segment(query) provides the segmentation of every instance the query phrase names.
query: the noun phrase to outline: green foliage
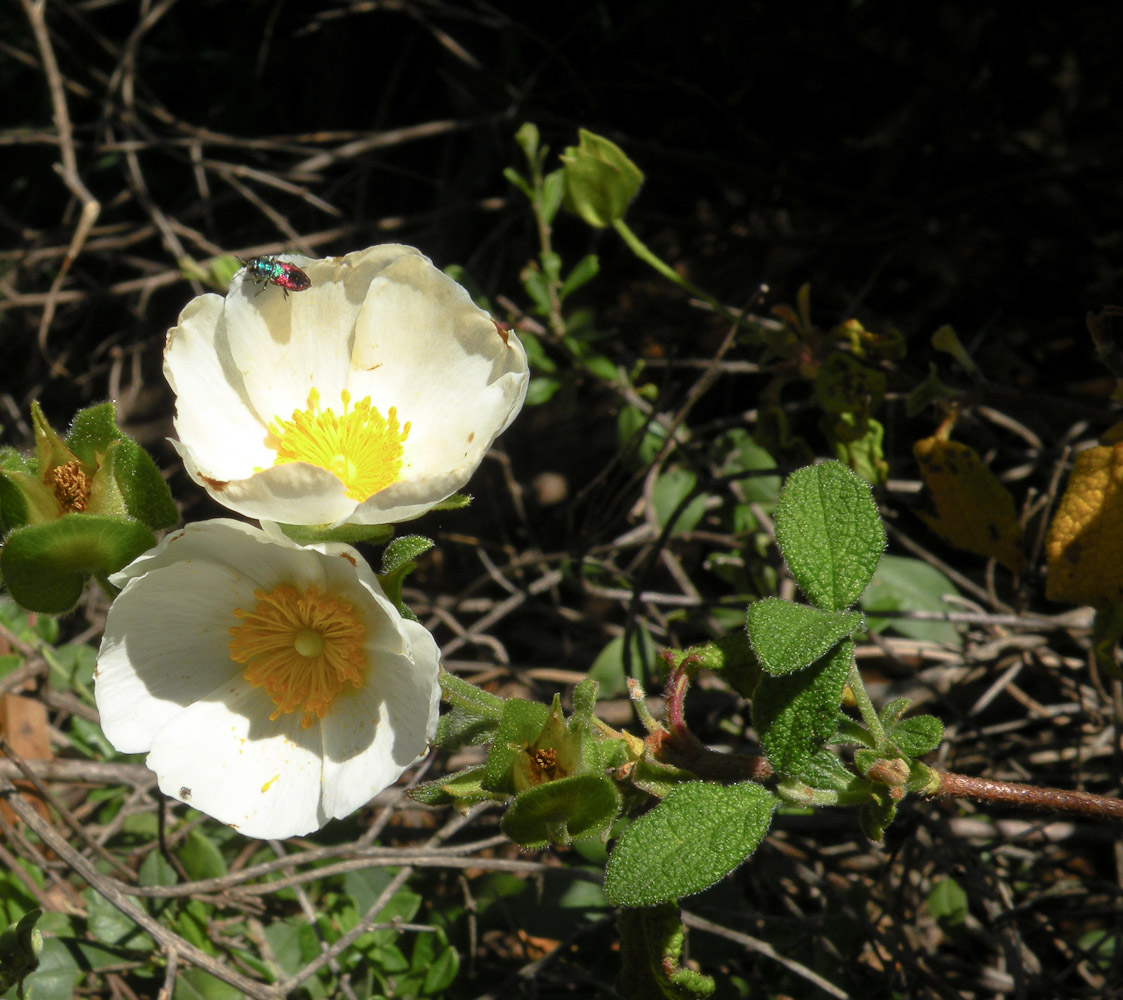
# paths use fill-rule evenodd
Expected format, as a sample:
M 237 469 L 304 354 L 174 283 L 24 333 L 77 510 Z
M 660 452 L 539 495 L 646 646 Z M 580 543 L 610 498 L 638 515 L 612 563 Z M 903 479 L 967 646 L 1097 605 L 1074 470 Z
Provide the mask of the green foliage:
M 797 470 L 789 476 L 778 502 L 775 515 L 777 541 L 796 582 L 812 603 L 823 609 L 840 611 L 856 602 L 870 581 L 885 547 L 885 532 L 868 486 L 839 462 L 826 462 L 820 465 Z
M 621 969 L 617 984 L 621 995 L 629 1000 L 646 1000 L 651 997 L 667 1000 L 687 1000 L 710 996 L 717 986 L 712 979 L 680 965 L 684 937 L 682 923 L 676 906 L 665 904 L 660 906 L 628 908 L 621 910 L 618 920 L 621 942 Z
M 920 560 L 894 555 L 884 555 L 861 599 L 861 607 L 867 614 L 867 624 L 871 631 L 880 631 L 888 628 L 915 639 L 961 646 L 963 640 L 960 632 L 951 622 L 915 620 L 905 617 L 879 617 L 873 612 L 927 612 L 944 613 L 949 609 L 944 596 L 958 596 L 958 591 L 952 582 L 936 568 Z
M 750 605 L 747 616 L 748 628 L 754 652 L 761 666 L 767 673 L 778 676 L 807 667 L 822 657 L 841 640 L 854 634 L 863 624 L 863 616 L 858 612 L 831 611 L 792 603 L 775 598 L 766 598 Z
M 14 985 L 20 983 L 39 967 L 39 955 L 43 946 L 42 934 L 35 926 L 42 914 L 42 910 L 34 909 L 0 932 L 0 992 L 5 991 Z
M 544 847 L 549 844 L 566 845 L 575 840 L 599 835 L 605 832 L 617 817 L 621 804 L 621 797 L 613 781 L 601 774 L 582 773 L 541 784 L 520 793 L 505 814 L 501 824 L 504 833 L 520 846 L 531 849 Z
M 623 152 L 616 144 L 585 129 L 580 129 L 578 146 L 568 148 L 560 158 L 563 165 L 565 207 L 582 218 L 587 224 L 595 228 L 602 228 L 621 218 L 645 179 L 643 173 Z
M 654 674 L 656 648 L 649 632 L 641 625 L 637 625 L 627 642 L 624 636 L 618 636 L 607 643 L 589 667 L 588 676 L 597 682 L 603 697 L 613 697 L 626 693 L 628 677 L 643 681 Z
M 850 668 L 854 648 L 852 640 L 846 639 L 805 669 L 779 676 L 764 675 L 754 694 L 752 709 L 753 722 L 773 766 L 782 774 L 798 774 L 834 733 L 837 713 Z
M 777 801 L 773 794 L 755 782 L 726 786 L 693 781 L 674 788 L 660 804 L 634 822 L 620 837 L 611 855 L 605 877 L 605 896 L 615 905 L 638 907 L 667 903 L 703 891 L 738 866 L 754 852 L 768 830 Z
M 417 620 L 413 614 L 405 604 L 402 595 L 402 590 L 406 577 L 417 568 L 417 559 L 433 547 L 432 540 L 422 536 L 410 535 L 396 538 L 387 545 L 383 553 L 382 571 L 379 575 L 379 581 L 390 600 L 395 603 L 403 617 Z
M 947 877 L 936 882 L 928 896 L 927 905 L 929 913 L 946 928 L 961 925 L 966 919 L 968 911 L 968 896 L 955 879 Z
M 138 522 L 106 516 L 71 514 L 53 522 L 20 528 L 10 533 L 0 551 L 0 573 L 11 597 L 25 608 L 51 614 L 61 614 L 70 610 L 80 598 L 86 582 L 91 575 L 103 578 L 123 567 L 156 544 L 156 539 L 150 529 Z

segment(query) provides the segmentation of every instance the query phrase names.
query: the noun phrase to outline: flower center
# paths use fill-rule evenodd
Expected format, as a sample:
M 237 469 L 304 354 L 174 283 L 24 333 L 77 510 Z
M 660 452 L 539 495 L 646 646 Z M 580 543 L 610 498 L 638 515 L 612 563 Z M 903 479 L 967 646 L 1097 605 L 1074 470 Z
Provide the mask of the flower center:
M 364 651 L 365 625 L 356 618 L 350 602 L 312 586 L 302 593 L 290 584 L 282 584 L 267 592 L 260 588 L 253 593 L 259 602 L 252 611 L 239 608 L 232 613 L 243 622 L 227 630 L 233 637 L 228 646 L 232 660 L 247 665 L 244 676 L 250 684 L 263 688 L 277 707 L 269 719 L 276 720 L 281 714 L 302 710 L 301 726 L 308 729 L 317 718 L 322 718 L 347 683 L 356 688 L 361 685 L 366 665 Z
M 84 511 L 87 507 L 91 491 L 91 482 L 78 461 L 73 460 L 62 465 L 54 467 L 51 471 L 54 493 L 64 513 Z
M 410 424 L 399 425 L 396 408 L 391 407 L 386 418 L 372 405 L 369 395 L 349 409 L 351 397 L 347 390 L 341 391 L 342 415 L 338 417 L 331 408 L 320 410 L 318 390 L 311 389 L 306 410 L 293 412 L 291 421 L 276 417 L 269 423 L 269 431 L 276 440 L 276 465 L 292 462 L 306 462 L 331 472 L 343 482 L 347 497 L 361 502 L 398 480 L 402 465 L 403 446 L 409 434 Z

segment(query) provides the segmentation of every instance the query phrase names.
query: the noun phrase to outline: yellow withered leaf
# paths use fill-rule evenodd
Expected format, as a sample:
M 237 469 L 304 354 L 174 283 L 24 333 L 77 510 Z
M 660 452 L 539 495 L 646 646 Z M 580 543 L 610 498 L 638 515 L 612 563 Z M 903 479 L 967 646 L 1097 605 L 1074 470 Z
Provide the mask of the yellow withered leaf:
M 993 475 L 973 449 L 966 445 L 934 436 L 916 442 L 913 449 L 926 486 L 916 511 L 934 532 L 956 548 L 995 559 L 1012 572 L 1019 573 L 1023 566 L 1022 532 L 1012 495 Z
M 1078 455 L 1066 488 L 1051 522 L 1046 541 L 1048 568 L 1047 596 L 1050 600 L 1101 606 L 1123 602 L 1123 443 L 1093 447 Z

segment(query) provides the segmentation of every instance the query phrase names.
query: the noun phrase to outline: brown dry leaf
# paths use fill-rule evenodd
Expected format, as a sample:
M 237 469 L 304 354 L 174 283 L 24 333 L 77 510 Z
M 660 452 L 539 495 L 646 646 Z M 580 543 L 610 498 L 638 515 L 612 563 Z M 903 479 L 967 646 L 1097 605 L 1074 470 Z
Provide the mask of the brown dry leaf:
M 1022 531 L 1012 496 L 983 463 L 977 453 L 967 445 L 934 436 L 915 442 L 914 451 L 926 486 L 917 513 L 935 533 L 956 548 L 995 559 L 1012 572 L 1019 573 L 1023 567 Z
M 1046 546 L 1049 573 L 1046 594 L 1050 600 L 1102 606 L 1123 601 L 1123 448 L 1123 443 L 1090 448 L 1077 456 L 1071 476 L 1049 528 Z

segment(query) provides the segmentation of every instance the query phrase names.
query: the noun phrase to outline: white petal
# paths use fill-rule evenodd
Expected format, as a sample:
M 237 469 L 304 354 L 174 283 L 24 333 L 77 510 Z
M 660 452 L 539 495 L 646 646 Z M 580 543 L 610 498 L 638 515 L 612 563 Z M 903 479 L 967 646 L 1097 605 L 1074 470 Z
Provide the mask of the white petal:
M 412 763 L 425 754 L 436 727 L 439 701 L 438 650 L 429 632 L 415 622 L 405 622 L 410 634 L 413 658 L 383 656 L 372 666 L 370 678 L 364 688 L 336 701 L 322 722 L 324 738 L 323 808 L 327 817 L 345 817 L 395 781 Z
M 228 648 L 230 637 L 227 629 L 239 623 L 232 613 L 236 607 L 253 606 L 255 581 L 241 572 L 207 562 L 186 560 L 130 581 L 109 610 L 95 673 L 95 694 L 105 735 L 120 752 L 133 753 L 149 750 L 156 732 L 183 709 L 245 669 L 231 660 Z
M 248 394 L 261 421 L 266 425 L 274 418 L 291 419 L 293 411 L 307 408 L 311 388 L 320 392 L 322 407 L 339 406 L 339 392 L 347 385 L 349 347 L 359 303 L 349 302 L 343 284 L 329 279 L 336 270 L 329 261 L 316 261 L 286 255 L 282 257 L 305 270 L 313 284 L 308 290 L 290 293 L 286 301 L 282 288 L 267 286 L 263 289 L 253 280 L 247 280 L 243 271 L 232 284 L 226 300 L 226 317 L 232 356 L 243 373 Z
M 229 519 L 214 519 L 189 524 L 170 535 L 110 579 L 119 586 L 129 579 L 165 566 L 174 566 L 192 559 L 227 567 L 248 577 L 255 586 L 269 589 L 281 582 L 323 583 L 322 570 L 316 557 L 300 546 L 284 537 L 272 538 L 259 528 Z M 174 602 L 176 594 L 168 592 L 164 598 Z
M 356 501 L 346 496 L 344 484 L 331 472 L 302 462 L 293 462 L 266 468 L 251 477 L 218 483 L 202 480 L 202 484 L 217 501 L 245 516 L 292 524 L 325 524 L 347 519 L 356 506 Z
M 269 721 L 274 705 L 264 692 L 238 679 L 177 715 L 157 733 L 147 763 L 158 775 L 160 790 L 238 829 L 247 836 L 278 839 L 308 833 L 322 826 L 327 819 L 320 808 L 321 769 L 320 726 L 301 729 L 299 711 Z
M 266 430 L 250 403 L 242 378 L 230 355 L 222 313 L 224 299 L 208 293 L 191 301 L 180 315 L 178 325 L 169 332 L 164 355 L 164 372 L 177 396 L 175 426 L 181 441 L 196 454 L 208 457 L 204 474 L 219 478 L 248 475 L 254 467 L 272 463 L 274 454 L 265 447 Z

